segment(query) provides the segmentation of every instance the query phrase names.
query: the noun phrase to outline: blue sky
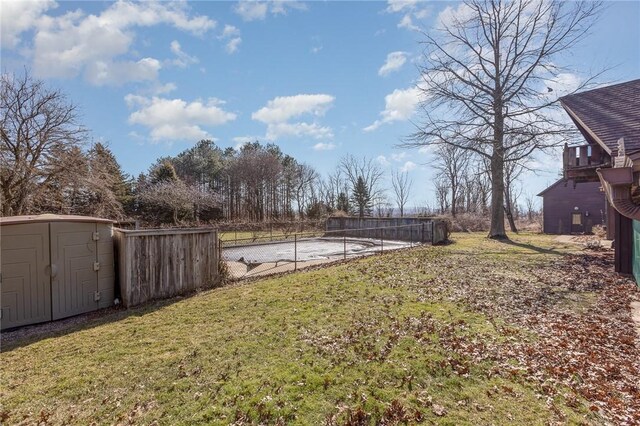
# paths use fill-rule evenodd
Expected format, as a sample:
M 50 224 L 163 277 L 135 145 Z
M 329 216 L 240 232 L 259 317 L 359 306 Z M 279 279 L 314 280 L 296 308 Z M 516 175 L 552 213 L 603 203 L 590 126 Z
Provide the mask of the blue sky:
M 277 143 L 283 151 L 327 174 L 334 169 L 339 159 L 347 153 L 376 159 L 389 173 L 393 168 L 408 170 L 414 181 L 411 206 L 434 204 L 430 153 L 396 148 L 397 144 L 414 130 L 412 122 L 420 120 L 414 111 L 418 97 L 414 85 L 421 53 L 419 28 L 428 31 L 445 8 L 458 6 L 456 2 L 238 2 L 4 2 L 0 3 L 2 47 L 1 58 L 3 72 L 21 71 L 25 67 L 54 87 L 62 89 L 80 109 L 83 123 L 90 129 L 94 140 L 107 142 L 126 172 L 136 175 L 145 170 L 160 156 L 174 155 L 203 138 L 213 138 L 220 147 L 236 146 L 246 139 Z M 611 82 L 640 78 L 640 2 L 607 2 L 607 8 L 587 39 L 562 61 L 583 72 L 614 66 L 601 80 Z M 524 192 L 533 195 L 555 180 L 560 167 L 559 157 L 539 156 L 534 164 L 539 174 L 527 174 Z

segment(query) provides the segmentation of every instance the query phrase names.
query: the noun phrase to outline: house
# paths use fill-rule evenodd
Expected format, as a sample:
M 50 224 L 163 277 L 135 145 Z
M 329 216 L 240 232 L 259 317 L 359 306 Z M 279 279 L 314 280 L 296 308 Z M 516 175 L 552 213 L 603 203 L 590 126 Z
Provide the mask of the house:
M 639 188 L 640 168 L 640 79 L 570 95 L 560 98 L 561 104 L 586 141 L 586 145 L 574 147 L 565 147 L 563 157 L 565 178 L 578 182 L 599 182 L 611 207 L 611 221 L 614 225 L 615 271 L 623 273 L 633 273 L 637 282 L 640 277 L 640 192 Z
M 599 182 L 595 181 L 578 183 L 570 179 L 561 178 L 543 191 L 537 195 L 543 198 L 543 232 L 549 234 L 592 233 L 593 227 L 597 225 L 607 226 L 606 220 L 608 207 L 604 193 Z

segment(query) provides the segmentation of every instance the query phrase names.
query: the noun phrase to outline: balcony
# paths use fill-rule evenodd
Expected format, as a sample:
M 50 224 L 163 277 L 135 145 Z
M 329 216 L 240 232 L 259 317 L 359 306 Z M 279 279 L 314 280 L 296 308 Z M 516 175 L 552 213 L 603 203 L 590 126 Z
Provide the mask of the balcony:
M 611 167 L 611 158 L 599 145 L 586 145 L 569 147 L 565 145 L 563 156 L 563 163 L 564 177 L 567 179 L 572 179 L 576 182 L 593 181 L 599 181 L 598 177 L 596 173 L 596 169 L 602 167 Z

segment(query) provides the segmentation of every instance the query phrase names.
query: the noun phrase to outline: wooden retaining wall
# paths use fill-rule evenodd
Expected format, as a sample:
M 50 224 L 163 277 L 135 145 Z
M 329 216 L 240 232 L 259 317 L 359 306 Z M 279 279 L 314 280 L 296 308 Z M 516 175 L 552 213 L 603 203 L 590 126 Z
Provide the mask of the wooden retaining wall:
M 371 238 L 382 238 L 386 240 L 409 241 L 436 244 L 446 241 L 448 234 L 447 225 L 445 221 L 439 219 L 427 218 L 375 218 L 367 217 L 363 218 L 355 217 L 329 217 L 326 223 L 326 232 L 341 231 L 338 235 L 345 235 L 350 237 Z
M 194 290 L 213 286 L 218 278 L 218 244 L 217 231 L 212 229 L 126 230 L 114 228 L 114 242 L 116 254 L 120 293 L 124 306 L 130 307 L 155 299 L 167 298 Z

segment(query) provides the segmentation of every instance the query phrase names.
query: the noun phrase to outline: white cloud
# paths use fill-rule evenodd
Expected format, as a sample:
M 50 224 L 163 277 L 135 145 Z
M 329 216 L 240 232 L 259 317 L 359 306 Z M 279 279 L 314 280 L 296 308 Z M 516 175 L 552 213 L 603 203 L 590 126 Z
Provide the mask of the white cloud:
M 240 31 L 236 26 L 226 24 L 221 35 L 222 38 L 229 37 L 238 36 L 240 35 Z
M 417 166 L 414 162 L 410 161 L 408 161 L 404 163 L 404 164 L 400 169 L 401 172 L 408 172 L 414 170 Z
M 313 148 L 316 151 L 327 151 L 335 149 L 336 145 L 332 143 L 318 143 L 314 145 Z
M 20 42 L 20 35 L 24 32 L 34 28 L 44 12 L 52 8 L 57 7 L 57 2 L 50 0 L 45 1 L 2 1 L 0 17 L 0 36 L 1 46 L 5 48 L 14 48 L 18 46 Z
M 267 129 L 266 138 L 269 140 L 275 140 L 283 136 L 299 136 L 306 135 L 317 139 L 334 137 L 331 128 L 316 123 L 298 122 L 291 123 L 289 120 L 305 115 L 310 115 L 316 118 L 323 116 L 327 110 L 331 107 L 335 98 L 333 96 L 325 94 L 300 94 L 295 96 L 277 97 L 269 101 L 266 106 L 257 111 L 252 114 L 252 119 L 267 124 Z
M 177 55 L 175 59 L 171 61 L 172 64 L 181 68 L 185 68 L 189 65 L 194 64 L 199 62 L 199 59 L 197 57 L 188 55 L 187 53 L 183 51 L 179 42 L 175 40 L 171 42 L 170 47 L 171 52 Z
M 388 0 L 388 5 L 386 11 L 390 13 L 394 13 L 401 12 L 408 10 L 413 10 L 417 4 L 417 0 Z
M 112 4 L 98 15 L 85 15 L 80 9 L 57 17 L 42 16 L 38 21 L 33 48 L 33 64 L 35 73 L 40 77 L 71 78 L 83 73 L 86 79 L 95 84 L 116 83 L 113 76 L 117 76 L 119 84 L 130 80 L 155 79 L 158 71 L 153 58 L 144 58 L 136 62 L 122 57 L 130 53 L 135 34 L 135 27 L 146 27 L 165 24 L 195 35 L 203 34 L 216 25 L 215 21 L 200 15 L 190 16 L 187 3 L 177 2 L 150 2 L 132 3 L 125 0 Z M 132 70 L 131 74 L 122 71 Z
M 149 98 L 138 95 L 129 94 L 124 98 L 129 108 L 138 108 L 130 114 L 128 120 L 130 124 L 142 125 L 150 130 L 150 136 L 153 141 L 195 140 L 211 137 L 207 131 L 202 128 L 208 126 L 218 126 L 236 119 L 236 114 L 225 111 L 220 107 L 224 102 L 214 98 L 210 99 L 205 103 L 199 100 L 188 102 L 181 99 L 171 99 L 156 97 Z
M 391 164 L 384 155 L 378 155 L 380 156 L 376 157 L 376 161 L 383 166 L 387 166 Z
M 318 116 L 322 116 L 332 105 L 335 98 L 333 96 L 325 94 L 302 94 L 293 96 L 277 97 L 272 100 L 268 101 L 267 105 L 256 112 L 252 113 L 252 118 L 265 123 L 282 122 L 301 115 L 309 113 Z
M 397 26 L 400 28 L 404 28 L 408 30 L 416 31 L 420 29 L 420 28 L 413 23 L 413 20 L 411 14 L 405 14 L 400 21 Z
M 113 62 L 97 61 L 89 63 L 85 71 L 85 77 L 88 82 L 94 85 L 119 85 L 126 81 L 135 81 L 156 80 L 161 66 L 160 62 L 153 58 L 144 58 L 136 62 L 130 61 Z
M 237 51 L 242 40 L 240 36 L 241 32 L 238 28 L 232 25 L 225 25 L 223 31 L 218 39 L 227 41 L 225 47 L 226 53 L 232 54 Z
M 233 10 L 242 17 L 242 19 L 246 21 L 261 20 L 265 19 L 268 9 L 268 5 L 266 2 L 256 1 L 239 1 Z
M 400 153 L 395 153 L 391 154 L 391 158 L 393 161 L 400 162 L 406 158 L 407 156 L 406 152 L 402 152 Z
M 414 87 L 403 90 L 397 89 L 385 97 L 385 110 L 380 113 L 381 119 L 377 120 L 369 126 L 365 127 L 363 130 L 368 132 L 375 130 L 384 124 L 399 121 L 404 121 L 409 120 L 414 113 L 420 101 L 420 90 Z
M 547 92 L 551 98 L 556 98 L 567 95 L 574 92 L 579 89 L 581 84 L 583 83 L 583 79 L 578 74 L 568 73 L 560 73 L 553 79 L 543 81 L 544 87 L 540 90 Z M 551 91 L 547 90 L 551 89 Z
M 385 62 L 378 72 L 378 75 L 385 76 L 394 71 L 398 70 L 405 64 L 406 60 L 406 53 L 401 51 L 396 51 L 388 54 Z
M 322 126 L 316 123 L 296 122 L 298 123 L 278 123 L 268 124 L 265 138 L 270 141 L 276 140 L 282 137 L 292 137 L 309 136 L 316 139 L 325 139 L 333 137 L 333 133 L 331 128 L 326 126 Z
M 242 40 L 240 37 L 235 37 L 228 42 L 225 47 L 226 51 L 231 54 L 236 52 Z
M 241 16 L 244 21 L 264 20 L 269 12 L 273 15 L 286 15 L 288 10 L 288 9 L 305 10 L 307 6 L 303 3 L 295 1 L 275 0 L 266 1 L 246 0 L 238 2 L 234 8 L 235 13 Z
M 421 154 L 427 154 L 431 153 L 432 149 L 432 146 L 430 145 L 424 145 L 419 148 L 418 151 Z
M 416 0 L 388 0 L 386 9 L 384 10 L 388 13 L 402 13 L 403 15 L 397 26 L 400 28 L 405 28 L 414 31 L 420 30 L 420 27 L 414 24 L 413 19 L 423 20 L 429 15 L 430 11 L 429 7 L 421 7 L 426 2 L 420 2 Z
M 463 22 L 471 17 L 475 14 L 472 8 L 467 5 L 461 2 L 457 7 L 448 6 L 439 13 L 436 22 L 436 28 L 451 27 L 457 20 Z

